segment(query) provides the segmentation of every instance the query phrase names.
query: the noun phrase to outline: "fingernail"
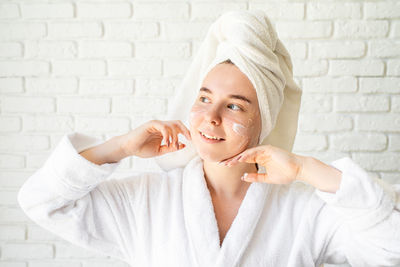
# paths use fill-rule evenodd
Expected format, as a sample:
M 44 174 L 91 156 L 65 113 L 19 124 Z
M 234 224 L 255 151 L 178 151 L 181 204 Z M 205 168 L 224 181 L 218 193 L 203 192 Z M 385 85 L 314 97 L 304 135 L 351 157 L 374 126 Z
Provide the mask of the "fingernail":
M 241 176 L 241 180 L 245 180 L 247 178 L 248 174 L 249 173 L 244 173 L 242 177 Z

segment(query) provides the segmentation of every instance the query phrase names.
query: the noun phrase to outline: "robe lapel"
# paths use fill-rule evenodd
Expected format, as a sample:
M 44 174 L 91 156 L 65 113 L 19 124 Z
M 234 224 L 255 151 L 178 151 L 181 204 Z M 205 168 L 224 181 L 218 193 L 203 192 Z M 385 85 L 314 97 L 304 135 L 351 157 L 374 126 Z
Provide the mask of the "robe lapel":
M 238 264 L 245 250 L 248 245 L 261 214 L 270 185 L 263 183 L 252 183 L 249 187 L 237 214 L 230 228 L 225 237 L 221 248 L 219 237 L 217 222 L 210 194 L 205 181 L 201 158 L 197 156 L 187 164 L 184 170 L 183 177 L 183 204 L 185 223 L 191 248 L 198 266 L 201 267 L 205 266 L 209 267 L 214 266 L 234 266 Z M 265 172 L 265 168 L 260 165 L 259 173 Z
M 197 156 L 191 160 L 185 168 L 183 174 L 183 182 L 182 186 L 183 196 L 183 208 L 185 223 L 189 239 L 190 245 L 198 267 L 208 266 L 209 267 L 214 266 L 217 260 L 220 248 L 219 245 L 219 238 L 218 229 L 212 202 L 211 197 L 205 182 L 202 162 L 200 157 Z

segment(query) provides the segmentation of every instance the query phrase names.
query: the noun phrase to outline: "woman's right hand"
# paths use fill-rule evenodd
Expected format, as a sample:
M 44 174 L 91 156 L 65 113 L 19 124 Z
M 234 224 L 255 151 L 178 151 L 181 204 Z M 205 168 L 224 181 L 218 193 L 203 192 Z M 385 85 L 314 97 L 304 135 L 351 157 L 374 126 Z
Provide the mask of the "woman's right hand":
M 143 124 L 137 128 L 124 135 L 120 136 L 121 148 L 126 156 L 137 156 L 143 158 L 155 157 L 167 153 L 176 151 L 184 148 L 186 145 L 178 141 L 178 134 L 180 133 L 184 135 L 186 139 L 191 140 L 190 132 L 182 122 L 178 120 L 168 121 L 152 120 Z M 163 140 L 165 145 L 161 145 Z M 172 142 L 169 141 L 171 137 Z

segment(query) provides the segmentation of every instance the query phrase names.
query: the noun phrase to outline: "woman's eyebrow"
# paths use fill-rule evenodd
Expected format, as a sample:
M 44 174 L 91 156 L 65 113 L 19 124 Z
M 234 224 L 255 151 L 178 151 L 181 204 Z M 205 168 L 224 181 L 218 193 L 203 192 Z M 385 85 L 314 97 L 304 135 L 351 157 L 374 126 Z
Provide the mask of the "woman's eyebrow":
M 252 104 L 250 100 L 247 98 L 241 95 L 229 95 L 230 98 L 242 100 L 248 102 L 250 104 Z M 200 90 L 201 91 L 211 94 L 212 94 L 212 91 L 209 89 L 205 87 L 201 87 Z

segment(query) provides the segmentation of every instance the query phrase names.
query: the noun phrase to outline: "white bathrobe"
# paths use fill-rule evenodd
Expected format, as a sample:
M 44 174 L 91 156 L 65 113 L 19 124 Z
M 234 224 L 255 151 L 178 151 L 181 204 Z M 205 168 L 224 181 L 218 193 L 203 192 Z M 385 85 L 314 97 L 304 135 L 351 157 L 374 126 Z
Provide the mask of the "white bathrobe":
M 179 168 L 163 173 L 144 173 L 121 179 L 108 179 L 120 163 L 97 165 L 77 154 L 87 148 L 99 144 L 102 140 L 78 133 L 69 133 L 64 136 L 42 168 L 32 175 L 21 188 L 18 195 L 19 204 L 27 215 L 40 226 L 74 244 L 124 261 L 133 266 L 144 267 L 148 266 L 201 267 L 261 266 L 280 267 L 318 266 L 323 263 L 338 264 L 348 262 L 353 266 L 395 266 L 400 264 L 400 185 L 392 185 L 371 177 L 347 156 L 330 164 L 342 171 L 342 179 L 339 191 L 334 194 L 320 191 L 305 183 L 295 182 L 289 185 L 275 185 L 264 183 L 252 183 L 249 188 L 237 214 L 221 246 L 212 202 L 204 177 L 202 161 L 199 157 L 193 158 L 185 168 Z M 259 173 L 266 169 L 260 168 Z

